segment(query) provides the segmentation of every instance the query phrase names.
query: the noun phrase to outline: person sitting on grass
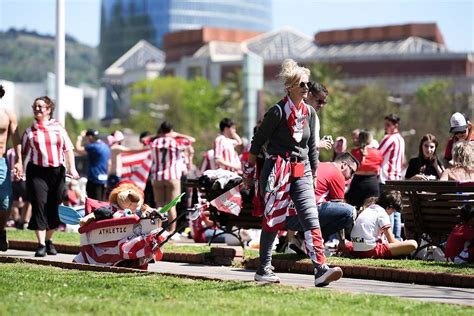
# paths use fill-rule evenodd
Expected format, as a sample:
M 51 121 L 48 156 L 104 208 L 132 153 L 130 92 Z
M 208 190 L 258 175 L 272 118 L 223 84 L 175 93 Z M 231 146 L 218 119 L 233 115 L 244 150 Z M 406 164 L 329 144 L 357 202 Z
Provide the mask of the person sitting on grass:
M 406 256 L 416 250 L 418 246 L 415 240 L 396 241 L 391 229 L 390 215 L 397 211 L 401 211 L 402 207 L 402 200 L 400 191 L 389 191 L 387 192 L 382 192 L 379 198 L 369 198 L 364 205 L 364 208 L 357 218 L 351 233 L 351 242 L 347 243 L 346 246 L 352 256 L 360 258 L 391 258 L 401 256 Z M 384 236 L 387 241 L 382 241 Z
M 448 261 L 459 263 L 474 263 L 474 208 L 470 205 L 464 205 L 461 209 L 460 217 L 461 221 L 450 233 L 446 244 L 445 254 Z

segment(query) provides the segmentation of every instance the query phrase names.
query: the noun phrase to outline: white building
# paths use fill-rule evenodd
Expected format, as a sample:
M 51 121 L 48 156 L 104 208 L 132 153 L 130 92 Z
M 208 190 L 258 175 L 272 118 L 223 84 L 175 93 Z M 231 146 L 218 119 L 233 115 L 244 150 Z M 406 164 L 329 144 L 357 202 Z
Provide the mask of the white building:
M 161 50 L 144 40 L 140 40 L 131 48 L 104 71 L 102 82 L 103 86 L 107 89 L 106 102 L 106 113 L 105 117 L 109 118 L 126 116 L 130 102 L 129 89 L 131 85 L 139 81 L 147 79 L 154 79 L 160 75 L 165 66 L 164 62 L 165 56 Z
M 42 82 L 14 82 L 0 79 L 0 84 L 4 86 L 6 92 L 4 98 L 2 98 L 2 104 L 13 109 L 19 118 L 33 116 L 31 107 L 35 98 L 42 96 L 55 96 L 54 85 L 54 74 L 49 73 L 47 78 Z M 79 87 L 74 87 L 66 85 L 64 91 L 65 111 L 71 114 L 74 118 L 79 120 L 88 119 L 92 119 L 99 120 L 105 116 L 105 91 L 85 86 Z

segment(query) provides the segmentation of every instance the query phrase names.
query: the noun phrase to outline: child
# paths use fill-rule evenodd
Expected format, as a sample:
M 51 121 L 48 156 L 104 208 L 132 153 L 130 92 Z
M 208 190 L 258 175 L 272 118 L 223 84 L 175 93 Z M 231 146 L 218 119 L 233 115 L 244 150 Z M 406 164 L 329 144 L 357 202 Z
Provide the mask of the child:
M 447 241 L 445 254 L 448 261 L 459 263 L 474 263 L 474 210 L 471 205 L 464 205 L 461 209 L 461 223 L 456 226 L 449 235 Z
M 393 212 L 402 210 L 402 204 L 401 193 L 398 191 L 391 191 L 387 192 L 382 192 L 379 198 L 371 198 L 357 218 L 351 233 L 351 238 L 352 242 L 347 245 L 348 249 L 353 256 L 360 258 L 389 258 L 408 255 L 412 252 L 416 250 L 418 246 L 416 240 L 397 241 L 394 236 L 391 230 L 391 222 L 389 217 Z M 386 236 L 386 241 L 382 241 L 382 236 Z

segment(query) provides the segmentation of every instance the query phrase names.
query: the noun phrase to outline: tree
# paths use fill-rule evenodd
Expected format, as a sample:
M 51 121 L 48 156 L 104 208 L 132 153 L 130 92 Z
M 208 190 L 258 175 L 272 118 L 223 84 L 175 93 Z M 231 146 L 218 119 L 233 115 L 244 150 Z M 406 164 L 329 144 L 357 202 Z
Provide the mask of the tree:
M 221 86 L 220 90 L 222 101 L 222 110 L 230 114 L 230 115 L 235 122 L 243 122 L 244 99 L 243 78 L 241 69 L 236 71 L 228 73 L 225 81 Z M 242 126 L 238 125 L 239 132 L 242 132 Z
M 339 67 L 333 64 L 321 63 L 310 65 L 311 75 L 311 80 L 323 84 L 327 89 L 329 93 L 328 102 L 323 109 L 318 112 L 318 116 L 321 124 L 320 131 L 320 136 L 327 135 L 332 135 L 334 138 L 340 135 L 344 135 L 344 131 L 346 130 L 347 121 L 346 108 L 348 95 L 347 92 L 347 88 L 341 80 L 343 77 Z M 332 152 L 324 151 L 320 151 L 320 159 L 323 161 L 332 159 Z
M 456 104 L 456 98 L 450 91 L 452 84 L 450 81 L 445 81 L 437 80 L 420 86 L 412 99 L 413 103 L 407 109 L 402 118 L 402 127 L 406 125 L 406 129 L 411 128 L 416 129 L 416 137 L 411 137 L 406 140 L 407 153 L 411 156 L 416 156 L 418 153 L 419 142 L 423 135 L 430 133 L 436 136 L 439 142 L 439 148 L 437 153 L 442 156 L 444 147 L 449 137 L 449 119 L 452 113 L 455 112 Z
M 189 134 L 198 139 L 195 146 L 196 152 L 203 152 L 211 147 L 215 136 L 219 133 L 218 122 L 225 116 L 233 117 L 228 108 L 223 107 L 223 98 L 222 87 L 214 88 L 206 79 L 198 78 L 188 81 L 178 77 L 164 77 L 139 82 L 133 85 L 131 91 L 131 104 L 132 112 L 129 118 L 129 126 L 137 132 L 148 130 L 155 132 L 163 120 L 169 120 L 174 126 L 177 131 Z M 153 112 L 152 108 L 156 108 L 156 105 L 161 105 L 163 109 L 168 104 L 169 109 L 165 109 L 160 112 Z

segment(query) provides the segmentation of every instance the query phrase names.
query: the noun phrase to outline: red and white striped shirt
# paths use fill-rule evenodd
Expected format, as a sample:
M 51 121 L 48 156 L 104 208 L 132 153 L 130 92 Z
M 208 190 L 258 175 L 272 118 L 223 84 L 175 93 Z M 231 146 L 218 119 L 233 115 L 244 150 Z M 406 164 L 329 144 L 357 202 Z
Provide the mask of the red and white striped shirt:
M 214 155 L 214 151 L 215 150 L 211 149 L 207 151 L 206 151 L 204 155 L 203 156 L 203 160 L 201 166 L 201 172 L 203 172 L 207 170 L 213 170 L 217 169 L 216 166 Z
M 164 136 L 156 139 L 149 145 L 152 150 L 152 168 L 151 172 L 153 180 L 177 180 L 181 178 L 183 170 L 183 151 L 184 147 L 177 142 L 176 139 L 168 136 Z
M 380 182 L 384 183 L 388 180 L 402 180 L 402 169 L 404 161 L 405 144 L 404 140 L 401 135 L 397 132 L 398 133 L 389 134 L 385 135 L 380 144 L 379 149 L 383 157 L 383 161 L 381 170 L 380 175 Z
M 74 149 L 74 147 L 66 131 L 59 121 L 52 119 L 47 121 L 35 121 L 33 125 L 26 129 L 22 137 L 22 153 L 25 158 L 29 158 L 30 162 L 38 166 L 47 167 L 58 167 L 64 165 L 65 159 L 65 152 Z
M 240 165 L 241 163 L 238 155 L 234 148 L 238 143 L 236 140 L 228 138 L 224 135 L 220 135 L 216 137 L 213 145 L 214 153 L 214 160 L 221 159 L 228 163 L 235 165 Z M 217 167 L 225 170 L 236 171 L 235 169 L 230 167 L 222 166 L 217 165 Z

